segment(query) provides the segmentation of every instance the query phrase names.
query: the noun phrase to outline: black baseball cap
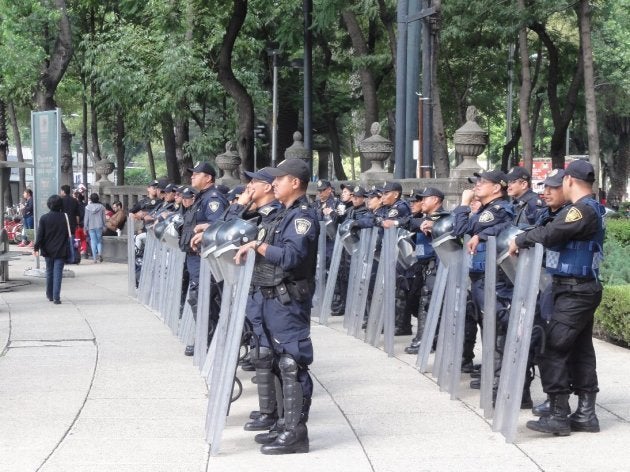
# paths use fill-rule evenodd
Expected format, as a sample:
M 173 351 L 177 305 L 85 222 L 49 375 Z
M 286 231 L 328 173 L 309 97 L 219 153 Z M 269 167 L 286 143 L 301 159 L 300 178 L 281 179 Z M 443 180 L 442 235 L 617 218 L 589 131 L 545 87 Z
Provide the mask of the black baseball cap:
M 351 189 L 350 189 L 352 196 L 357 197 L 366 197 L 368 194 L 364 188 L 360 186 L 356 186 Z
M 577 179 L 582 180 L 589 183 L 593 183 L 595 180 L 595 172 L 593 167 L 588 161 L 579 159 L 571 162 L 565 169 L 565 174 Z
M 486 171 L 480 173 L 476 171 L 473 175 L 477 178 L 484 179 L 494 183 L 499 184 L 503 187 L 507 187 L 507 177 L 503 171 L 497 170 L 492 170 Z M 468 182 L 475 183 L 476 179 L 470 178 Z
M 183 198 L 192 198 L 198 194 L 198 192 L 195 188 L 191 187 L 184 187 L 180 192 Z
M 311 173 L 309 167 L 305 162 L 298 158 L 289 158 L 278 164 L 278 166 L 274 168 L 271 167 L 266 170 L 274 177 L 281 177 L 286 175 L 290 175 L 299 179 L 304 182 L 310 182 Z
M 400 183 L 392 181 L 388 182 L 385 182 L 384 186 L 383 187 L 379 189 L 382 193 L 388 192 L 395 191 L 402 193 L 402 187 Z
M 554 188 L 561 187 L 565 172 L 563 169 L 552 169 L 547 175 L 545 179 L 541 184 L 545 186 L 554 187 Z
M 418 193 L 415 193 L 416 198 L 420 197 L 421 198 L 434 196 L 439 198 L 443 200 L 444 198 L 444 193 L 438 189 L 433 187 L 426 187 Z
M 272 183 L 275 177 L 269 172 L 269 166 L 254 172 L 244 171 L 245 175 L 252 180 L 257 180 L 266 182 L 270 184 Z
M 507 182 L 512 182 L 520 179 L 529 182 L 531 181 L 531 176 L 529 172 L 525 168 L 517 166 L 511 169 L 507 175 Z
M 317 187 L 317 191 L 322 191 L 332 187 L 332 185 L 330 181 L 328 180 L 327 180 L 322 179 L 318 180 L 316 185 Z
M 206 162 L 197 162 L 193 168 L 188 168 L 187 170 L 194 173 L 203 173 L 213 176 L 211 177 L 216 177 L 216 172 L 215 170 L 210 163 Z
M 172 193 L 176 192 L 178 188 L 179 187 L 174 184 L 170 183 L 164 187 L 164 192 L 167 193 Z
M 159 188 L 160 186 L 160 181 L 156 180 L 152 180 L 147 186 L 148 187 L 154 187 Z
M 234 199 L 239 197 L 245 190 L 246 186 L 244 185 L 237 185 L 226 194 L 227 200 L 230 201 Z

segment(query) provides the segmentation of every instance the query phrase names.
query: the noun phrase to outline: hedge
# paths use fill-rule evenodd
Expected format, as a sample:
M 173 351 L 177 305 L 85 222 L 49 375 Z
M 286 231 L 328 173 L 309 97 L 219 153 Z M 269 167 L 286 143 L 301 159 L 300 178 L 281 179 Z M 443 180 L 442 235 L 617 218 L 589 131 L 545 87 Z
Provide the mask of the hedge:
M 597 310 L 595 316 L 597 331 L 630 348 L 630 284 L 626 285 L 610 285 L 604 287 L 602 301 Z

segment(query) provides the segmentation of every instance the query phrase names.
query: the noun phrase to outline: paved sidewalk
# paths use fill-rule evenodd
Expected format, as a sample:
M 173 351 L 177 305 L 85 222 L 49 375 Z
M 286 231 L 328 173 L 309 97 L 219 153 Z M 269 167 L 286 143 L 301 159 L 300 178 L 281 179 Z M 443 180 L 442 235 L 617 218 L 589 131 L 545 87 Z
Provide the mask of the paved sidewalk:
M 312 367 L 315 389 L 309 426 L 311 453 L 291 456 L 261 456 L 251 434 L 242 429 L 250 410 L 257 408 L 255 386 L 250 382 L 251 374 L 238 370 L 245 389 L 242 397 L 232 405 L 219 456 L 210 458 L 203 438 L 207 398 L 206 387 L 191 359 L 183 356 L 183 347 L 154 313 L 127 296 L 126 265 L 88 262 L 72 267 L 77 277 L 63 280 L 61 306 L 46 301 L 43 279 L 22 276 L 25 268 L 33 266 L 33 257 L 25 255 L 10 263 L 11 289 L 0 284 L 0 471 L 74 471 L 172 472 L 272 470 L 277 471 L 500 471 L 628 471 L 630 467 L 630 351 L 597 340 L 598 370 L 602 390 L 598 398 L 598 413 L 602 429 L 600 434 L 575 433 L 568 437 L 547 437 L 525 429 L 530 412 L 521 413 L 516 444 L 507 444 L 499 433 L 494 433 L 478 407 L 478 391 L 470 391 L 466 374 L 462 380 L 461 400 L 453 401 L 440 391 L 430 374 L 422 375 L 414 368 L 415 358 L 402 352 L 410 337 L 396 338 L 396 358 L 388 358 L 385 353 L 345 334 L 339 318 L 332 318 L 328 328 L 314 321 L 312 332 L 316 359 Z M 533 400 L 545 399 L 536 380 Z

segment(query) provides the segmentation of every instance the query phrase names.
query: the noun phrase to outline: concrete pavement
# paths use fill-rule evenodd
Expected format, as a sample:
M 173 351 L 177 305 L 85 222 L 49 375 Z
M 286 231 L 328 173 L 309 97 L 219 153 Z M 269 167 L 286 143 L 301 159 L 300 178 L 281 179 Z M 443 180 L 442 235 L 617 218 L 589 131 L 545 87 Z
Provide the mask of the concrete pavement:
M 10 264 L 11 282 L 0 287 L 0 471 L 136 471 L 238 471 L 261 470 L 288 471 L 436 471 L 441 470 L 596 471 L 625 471 L 630 469 L 630 351 L 596 340 L 601 393 L 597 398 L 601 434 L 575 433 L 568 437 L 547 437 L 524 428 L 531 414 L 522 411 L 516 444 L 507 444 L 499 433 L 494 433 L 478 407 L 478 392 L 468 389 L 468 375 L 463 375 L 460 400 L 452 401 L 440 391 L 430 374 L 422 375 L 414 368 L 415 358 L 402 352 L 410 337 L 396 338 L 396 358 L 388 358 L 385 353 L 345 334 L 339 318 L 332 318 L 328 327 L 313 323 L 312 335 L 316 359 L 312 367 L 315 389 L 309 425 L 311 453 L 291 456 L 262 456 L 250 433 L 241 429 L 251 410 L 257 408 L 255 386 L 250 382 L 251 374 L 238 370 L 245 389 L 241 398 L 231 406 L 219 456 L 210 458 L 203 438 L 207 396 L 206 386 L 180 344 L 155 314 L 126 295 L 126 266 L 118 264 L 86 262 L 72 268 L 77 277 L 63 279 L 61 305 L 52 305 L 44 295 L 44 280 L 22 276 L 25 268 L 33 266 L 33 257 L 25 255 Z M 534 382 L 534 401 L 544 400 L 538 380 Z

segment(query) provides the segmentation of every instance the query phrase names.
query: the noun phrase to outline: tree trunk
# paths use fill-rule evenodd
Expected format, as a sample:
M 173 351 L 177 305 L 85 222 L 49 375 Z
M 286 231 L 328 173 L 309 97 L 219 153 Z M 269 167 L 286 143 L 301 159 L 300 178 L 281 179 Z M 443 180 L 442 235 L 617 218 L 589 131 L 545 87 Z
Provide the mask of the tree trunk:
M 236 141 L 238 152 L 242 160 L 241 169 L 253 170 L 253 149 L 254 111 L 253 100 L 243 85 L 235 76 L 232 69 L 232 54 L 235 42 L 246 18 L 248 0 L 233 0 L 233 11 L 224 35 L 217 65 L 218 80 L 236 103 L 238 115 L 238 128 L 239 134 Z
M 116 113 L 116 126 L 115 143 L 116 165 L 116 171 L 117 185 L 124 185 L 125 155 L 125 146 L 124 142 L 125 136 L 125 126 L 123 112 L 119 109 Z
M 187 169 L 193 167 L 193 163 L 190 154 L 185 151 L 185 147 L 189 140 L 189 122 L 187 117 L 182 117 L 175 120 L 175 139 L 176 149 L 175 149 L 178 166 L 178 172 L 179 178 L 172 182 L 180 185 L 182 176 L 186 175 Z M 182 107 L 186 105 L 182 103 Z
M 176 182 L 175 179 L 179 179 L 179 170 L 177 162 L 175 136 L 173 119 L 171 113 L 163 113 L 161 122 L 166 165 L 167 169 L 167 177 L 170 182 Z
M 153 153 L 152 148 L 151 141 L 147 141 L 146 144 L 147 155 L 148 157 L 149 175 L 151 180 L 156 180 L 155 162 Z
M 432 94 L 431 101 L 432 105 L 433 127 L 433 143 L 434 165 L 436 177 L 443 178 L 448 178 L 450 171 L 450 164 L 449 160 L 446 133 L 445 134 L 440 94 L 440 87 L 438 77 L 438 68 L 440 45 L 440 26 L 441 18 L 440 14 L 441 10 L 441 0 L 434 0 L 433 4 L 437 13 L 435 20 L 431 23 L 432 27 L 432 45 L 431 50 L 433 51 L 431 71 L 431 86 Z
M 13 103 L 9 102 L 8 105 L 9 118 L 11 123 L 15 145 L 17 158 L 18 162 L 22 163 L 24 162 L 22 146 L 21 139 L 21 135 Z M 25 169 L 21 168 L 19 170 L 19 194 L 20 196 L 26 187 Z
M 359 67 L 359 73 L 363 97 L 365 112 L 365 137 L 370 136 L 370 130 L 372 123 L 379 121 L 378 104 L 375 81 L 372 71 L 365 66 Z M 361 30 L 355 14 L 347 10 L 343 10 L 342 16 L 352 43 L 355 57 L 361 59 L 366 58 L 369 54 L 368 46 Z
M 92 155 L 93 162 L 99 162 L 102 158 L 100 147 L 98 128 L 98 113 L 96 107 L 95 99 L 96 93 L 96 87 L 93 81 L 90 81 L 90 133 L 92 145 L 91 147 Z
M 510 140 L 503 147 L 502 155 L 501 160 L 501 170 L 506 173 L 511 166 L 510 157 L 513 151 L 517 145 L 520 139 L 521 135 L 521 128 L 519 123 Z
M 630 116 L 625 116 L 611 115 L 606 117 L 605 124 L 609 131 L 617 136 L 618 140 L 616 152 L 613 152 L 610 162 L 607 163 L 607 173 L 610 179 L 610 187 L 607 193 L 607 201 L 610 206 L 618 207 L 620 203 L 627 199 L 626 193 L 627 189 L 628 177 L 630 170 Z
M 8 159 L 8 148 L 9 150 L 6 116 L 6 103 L 0 98 L 0 161 L 5 163 Z M 4 199 L 5 206 L 9 206 L 13 205 L 10 184 L 10 172 L 3 169 L 0 176 L 3 179 Z M 0 209 L 0 211 L 4 211 L 4 209 Z
M 595 91 L 594 78 L 593 55 L 591 40 L 591 8 L 588 0 L 580 0 L 578 14 L 580 37 L 584 67 L 584 85 L 586 116 L 588 140 L 589 156 L 589 160 L 595 171 L 595 181 L 593 184 L 593 188 L 596 194 L 600 186 L 599 179 L 600 154 Z
M 550 150 L 553 168 L 563 168 L 566 135 L 566 131 L 574 115 L 579 91 L 583 76 L 583 56 L 580 50 L 572 79 L 565 96 L 560 100 L 558 93 L 558 87 L 560 79 L 559 51 L 546 30 L 545 26 L 536 22 L 529 26 L 539 37 L 547 49 L 549 65 L 547 72 L 547 93 L 554 129 L 552 136 Z M 561 100 L 565 104 L 564 110 L 561 106 Z
M 340 142 L 339 135 L 339 130 L 336 117 L 331 117 L 327 120 L 328 130 L 328 134 L 330 141 L 335 177 L 339 180 L 347 180 L 347 177 L 343 168 Z
M 38 84 L 35 94 L 35 100 L 36 109 L 40 111 L 53 110 L 57 107 L 54 97 L 57 87 L 66 71 L 73 54 L 72 33 L 65 0 L 54 0 L 54 4 L 59 14 L 58 30 L 55 38 L 48 38 L 53 45 L 51 52 L 42 65 Z M 62 119 L 61 122 L 61 169 L 62 175 L 60 184 L 73 184 L 72 171 L 71 135 L 68 131 Z
M 529 104 L 532 87 L 530 68 L 529 53 L 527 38 L 527 28 L 524 24 L 519 30 L 518 37 L 521 67 L 521 85 L 519 93 L 519 119 L 523 144 L 522 149 L 522 154 L 524 167 L 531 175 L 533 164 L 533 152 L 532 131 L 529 119 Z M 522 12 L 526 11 L 525 0 L 518 0 L 518 9 Z
M 82 98 L 82 114 L 81 137 L 82 159 L 82 182 L 86 187 L 88 184 L 88 114 L 87 91 L 84 82 L 84 92 Z
M 384 0 L 378 0 L 379 12 L 379 16 L 387 32 L 388 44 L 394 67 L 396 69 L 396 57 L 397 41 L 395 31 L 396 12 L 392 9 L 388 8 Z M 433 3 L 440 3 L 438 2 Z

